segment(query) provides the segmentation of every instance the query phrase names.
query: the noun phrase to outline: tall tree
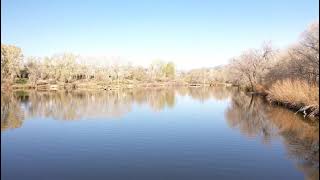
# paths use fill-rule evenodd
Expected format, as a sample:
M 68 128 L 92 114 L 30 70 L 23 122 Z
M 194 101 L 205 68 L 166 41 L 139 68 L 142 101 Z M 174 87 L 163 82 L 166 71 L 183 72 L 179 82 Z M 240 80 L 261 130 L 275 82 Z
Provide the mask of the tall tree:
M 1 44 L 1 84 L 4 80 L 8 80 L 10 81 L 14 80 L 15 76 L 18 75 L 20 66 L 23 58 L 23 56 L 21 48 L 11 45 L 9 45 Z

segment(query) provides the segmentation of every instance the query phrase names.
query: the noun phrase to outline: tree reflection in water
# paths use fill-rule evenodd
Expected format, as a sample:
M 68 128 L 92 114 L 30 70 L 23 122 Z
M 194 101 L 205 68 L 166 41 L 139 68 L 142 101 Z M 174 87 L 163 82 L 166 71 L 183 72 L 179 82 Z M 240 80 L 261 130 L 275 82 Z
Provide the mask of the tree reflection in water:
M 311 124 L 299 116 L 288 110 L 278 107 L 271 106 L 265 103 L 260 97 L 248 95 L 234 88 L 216 87 L 179 87 L 177 88 L 162 88 L 136 89 L 116 91 L 82 92 L 32 92 L 1 93 L 1 131 L 13 128 L 17 128 L 21 127 L 24 119 L 35 117 L 48 117 L 63 120 L 70 120 L 111 117 L 119 117 L 131 111 L 133 104 L 146 105 L 155 111 L 160 111 L 166 108 L 173 108 L 177 102 L 176 95 L 183 96 L 189 96 L 196 100 L 203 102 L 211 98 L 220 101 L 230 99 L 229 105 L 225 111 L 225 117 L 228 124 L 231 128 L 239 129 L 242 134 L 249 137 L 261 137 L 263 143 L 270 143 L 274 137 L 280 136 L 283 140 L 289 158 L 293 159 L 297 163 L 296 167 L 304 173 L 306 179 L 318 179 L 319 175 L 319 123 Z
M 275 129 L 273 124 L 269 123 L 266 114 L 262 112 L 264 105 L 262 99 L 256 96 L 251 95 L 250 97 L 243 92 L 234 90 L 232 94 L 230 106 L 227 109 L 225 115 L 228 123 L 230 127 L 235 128 L 239 128 L 241 132 L 249 137 L 262 136 L 264 142 L 268 143 L 272 139 L 270 137 L 275 135 Z
M 272 137 L 278 136 L 282 137 L 286 149 L 289 157 L 297 162 L 297 168 L 303 172 L 305 176 L 305 179 L 319 179 L 319 122 L 312 122 L 308 121 L 288 110 L 280 107 L 271 106 L 267 104 L 260 98 L 256 96 L 248 95 L 242 92 L 233 91 L 231 98 L 231 102 L 225 113 L 227 121 L 230 127 L 239 129 L 241 133 L 249 137 L 256 136 L 262 136 L 263 142 L 268 143 L 272 140 Z
M 8 129 L 14 128 L 18 128 L 22 126 L 22 122 L 24 118 L 22 110 L 20 106 L 20 102 L 23 102 L 23 94 L 22 94 L 18 92 L 15 94 L 9 93 L 1 93 L 1 131 Z

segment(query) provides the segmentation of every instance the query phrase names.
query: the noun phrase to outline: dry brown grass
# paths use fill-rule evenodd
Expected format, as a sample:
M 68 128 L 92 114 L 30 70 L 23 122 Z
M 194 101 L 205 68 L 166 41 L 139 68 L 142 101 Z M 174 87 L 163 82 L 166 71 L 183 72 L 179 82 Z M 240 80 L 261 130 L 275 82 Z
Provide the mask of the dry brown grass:
M 283 104 L 289 106 L 293 108 L 299 108 L 308 106 L 312 107 L 313 111 L 315 110 L 319 111 L 319 86 L 318 86 L 314 84 L 309 84 L 308 82 L 301 80 L 295 80 L 285 79 L 287 80 L 278 81 L 271 85 L 271 86 L 267 92 L 268 94 L 267 99 L 271 102 L 275 102 Z

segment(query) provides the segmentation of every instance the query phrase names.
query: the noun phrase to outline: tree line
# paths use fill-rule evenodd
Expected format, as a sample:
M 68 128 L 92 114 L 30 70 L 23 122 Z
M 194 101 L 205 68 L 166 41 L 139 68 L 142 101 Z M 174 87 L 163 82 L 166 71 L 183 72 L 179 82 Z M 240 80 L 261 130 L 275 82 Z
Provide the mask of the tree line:
M 243 53 L 236 57 L 231 58 L 227 65 L 217 67 L 209 69 L 203 69 L 193 70 L 187 73 L 186 76 L 188 81 L 196 83 L 207 82 L 214 82 L 231 83 L 237 85 L 241 85 L 253 90 L 259 86 L 269 87 L 277 81 L 288 79 L 297 79 L 305 81 L 311 84 L 315 84 L 319 85 L 319 22 L 314 22 L 302 33 L 298 42 L 291 45 L 289 48 L 281 50 L 274 48 L 270 42 L 264 42 L 260 48 L 254 49 L 250 49 L 243 51 Z
M 15 83 L 22 79 L 26 79 L 28 83 L 35 84 L 44 80 L 58 82 L 69 83 L 81 80 L 86 80 L 110 82 L 139 81 L 147 82 L 162 81 L 169 81 L 175 78 L 176 72 L 174 63 L 159 60 L 154 62 L 147 68 L 140 66 L 133 66 L 129 64 L 121 64 L 117 63 L 109 64 L 108 63 L 102 64 L 98 64 L 90 63 L 90 59 L 84 59 L 84 57 L 69 53 L 56 54 L 50 57 L 24 57 L 21 48 L 11 45 L 1 44 L 1 84 L 6 83 Z
M 102 81 L 108 83 L 116 82 L 120 83 L 151 82 L 156 82 L 179 81 L 191 84 L 206 84 L 229 83 L 235 85 L 246 87 L 249 91 L 256 91 L 262 88 L 267 89 L 280 80 L 297 80 L 305 81 L 310 84 L 319 85 L 319 23 L 314 21 L 302 34 L 299 41 L 288 48 L 282 50 L 276 49 L 268 42 L 262 44 L 261 48 L 247 50 L 238 56 L 230 59 L 228 65 L 219 66 L 212 68 L 194 69 L 189 71 L 177 72 L 175 66 L 172 62 L 157 61 L 153 63 L 147 68 L 140 66 L 133 66 L 129 64 L 105 64 L 99 65 L 90 63 L 82 57 L 69 53 L 57 54 L 50 57 L 24 57 L 20 48 L 10 45 L 1 44 L 1 83 L 13 83 L 21 81 L 24 79 L 30 83 L 35 84 L 42 80 L 68 83 L 80 80 L 89 80 Z

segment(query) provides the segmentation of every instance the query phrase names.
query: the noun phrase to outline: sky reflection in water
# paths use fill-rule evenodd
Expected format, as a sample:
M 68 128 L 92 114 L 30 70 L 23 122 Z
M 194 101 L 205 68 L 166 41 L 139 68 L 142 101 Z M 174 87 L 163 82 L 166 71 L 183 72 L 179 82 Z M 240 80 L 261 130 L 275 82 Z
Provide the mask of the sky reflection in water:
M 163 89 L 159 88 L 127 90 L 107 92 L 28 92 L 2 93 L 1 100 L 1 138 L 2 142 L 1 151 L 1 177 L 7 179 L 126 179 L 130 177 L 134 179 L 268 179 L 319 179 L 319 125 L 315 123 L 308 123 L 304 119 L 285 109 L 266 105 L 260 97 L 249 96 L 235 88 L 212 87 L 198 88 L 180 87 Z

